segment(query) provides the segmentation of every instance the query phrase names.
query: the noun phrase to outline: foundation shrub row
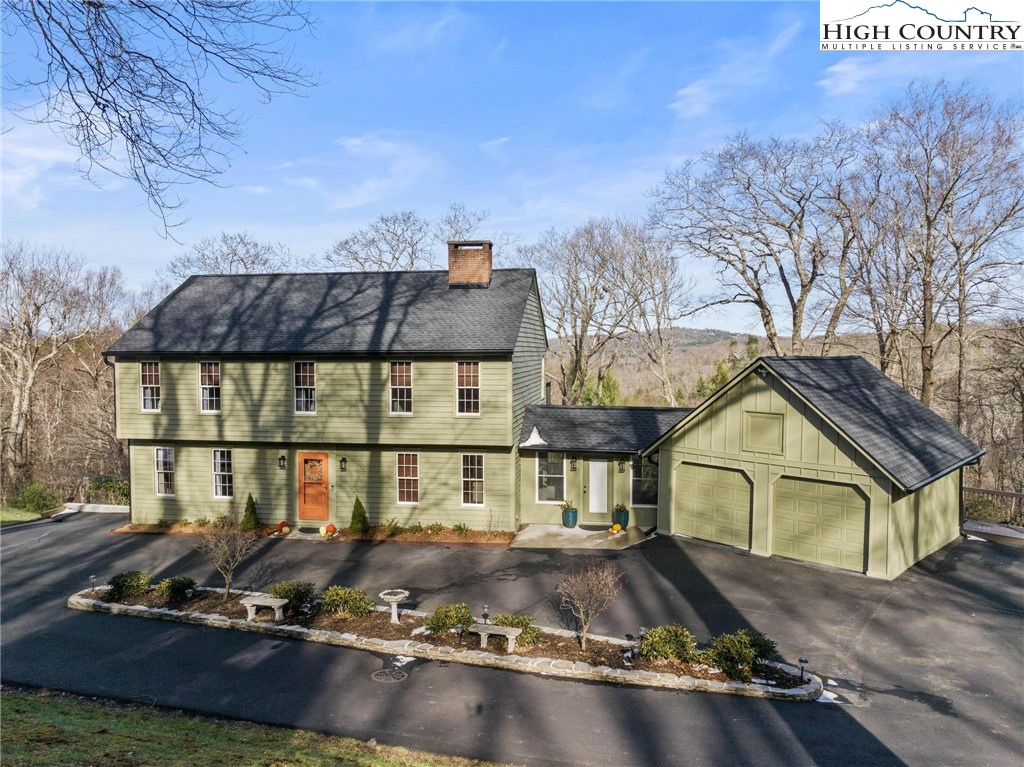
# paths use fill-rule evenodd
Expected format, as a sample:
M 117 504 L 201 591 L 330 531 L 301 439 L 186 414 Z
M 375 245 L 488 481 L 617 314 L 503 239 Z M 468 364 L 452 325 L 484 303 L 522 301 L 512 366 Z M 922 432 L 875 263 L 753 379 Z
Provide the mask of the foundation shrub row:
M 700 663 L 720 669 L 729 679 L 746 682 L 750 681 L 759 664 L 769 659 L 777 649 L 776 643 L 757 630 L 742 629 L 713 637 L 704 649 L 699 649 L 693 633 L 676 623 L 646 630 L 639 640 L 639 651 L 641 656 L 651 660 L 675 660 L 690 664 Z

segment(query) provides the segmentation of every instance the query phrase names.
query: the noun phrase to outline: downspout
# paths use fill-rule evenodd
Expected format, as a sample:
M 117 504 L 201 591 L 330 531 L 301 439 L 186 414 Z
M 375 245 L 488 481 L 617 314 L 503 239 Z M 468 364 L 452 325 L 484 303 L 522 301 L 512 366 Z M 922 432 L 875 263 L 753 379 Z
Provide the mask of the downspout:
M 117 391 L 116 368 L 114 364 L 110 360 L 106 351 L 100 355 L 104 363 L 111 368 L 113 381 L 114 407 L 114 417 L 115 439 L 117 439 Z M 131 489 L 132 467 L 131 463 L 132 459 L 131 442 L 129 438 L 127 451 L 128 465 L 129 495 L 129 524 L 133 523 L 132 514 L 132 494 Z

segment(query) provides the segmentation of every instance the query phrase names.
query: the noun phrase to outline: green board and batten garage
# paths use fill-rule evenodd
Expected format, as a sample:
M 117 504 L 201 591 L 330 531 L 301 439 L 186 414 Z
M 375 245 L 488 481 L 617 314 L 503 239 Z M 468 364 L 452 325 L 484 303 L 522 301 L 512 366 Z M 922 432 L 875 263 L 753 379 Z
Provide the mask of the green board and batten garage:
M 977 446 L 860 357 L 765 357 L 756 361 L 643 452 L 656 457 L 660 468 L 658 531 L 733 545 L 760 555 L 775 555 L 890 579 L 960 535 L 961 469 L 983 454 Z

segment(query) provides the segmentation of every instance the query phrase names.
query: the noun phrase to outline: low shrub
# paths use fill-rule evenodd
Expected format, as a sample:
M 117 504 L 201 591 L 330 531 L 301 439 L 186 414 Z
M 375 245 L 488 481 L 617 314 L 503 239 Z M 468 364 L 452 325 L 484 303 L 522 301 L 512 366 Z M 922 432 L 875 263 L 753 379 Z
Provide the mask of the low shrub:
M 497 614 L 492 622 L 495 626 L 502 626 L 523 629 L 517 640 L 517 644 L 524 647 L 530 646 L 536 643 L 540 637 L 542 632 L 534 623 L 533 617 L 528 615 L 502 614 Z
M 713 638 L 704 654 L 705 662 L 720 669 L 729 679 L 746 682 L 750 681 L 752 668 L 757 661 L 765 659 L 775 651 L 776 644 L 758 631 L 741 629 L 731 633 L 725 633 Z
M 403 529 L 395 519 L 389 519 L 385 524 L 385 533 L 387 537 L 396 537 Z
M 207 517 L 201 517 L 193 520 L 192 525 L 199 528 L 204 527 L 210 524 L 210 519 Z
M 422 532 L 424 528 L 422 524 L 418 522 L 414 522 L 407 528 L 410 533 L 417 534 Z
M 273 597 L 287 599 L 288 603 L 284 608 L 292 613 L 297 613 L 302 606 L 308 604 L 312 609 L 317 593 L 316 587 L 313 583 L 295 580 L 287 580 L 273 584 L 268 591 Z
M 649 629 L 641 636 L 639 644 L 639 652 L 642 657 L 650 659 L 676 659 L 686 663 L 696 662 L 698 655 L 696 640 L 688 629 L 678 624 L 670 624 Z
M 369 599 L 364 591 L 356 588 L 333 585 L 324 591 L 322 597 L 322 607 L 324 611 L 349 615 L 356 617 L 364 617 L 374 613 L 375 603 Z
M 354 534 L 363 535 L 369 533 L 371 528 L 369 522 L 367 513 L 358 495 L 355 500 L 349 527 L 349 531 Z
M 22 488 L 19 503 L 21 508 L 36 514 L 40 514 L 55 508 L 61 504 L 61 495 L 56 491 L 39 482 L 28 482 Z
M 438 534 L 444 531 L 444 525 L 438 522 L 436 522 L 428 525 L 426 529 L 431 534 Z
M 127 505 L 130 501 L 130 484 L 128 478 L 110 475 L 99 475 L 90 480 L 89 485 L 90 496 L 114 504 Z
M 427 619 L 424 624 L 429 631 L 434 634 L 442 634 L 451 631 L 458 625 L 468 628 L 474 621 L 466 603 L 460 603 L 439 605 Z
M 257 513 L 255 501 L 250 491 L 248 494 L 241 521 L 241 526 L 244 531 L 256 531 L 260 526 L 260 522 Z
M 469 533 L 469 528 L 466 524 L 462 523 L 456 523 L 452 528 L 453 532 L 457 535 L 464 536 Z
M 193 578 L 185 576 L 175 576 L 162 580 L 156 587 L 156 591 L 170 602 L 183 602 L 187 600 L 189 591 L 195 591 L 196 583 Z
M 150 587 L 151 576 L 146 572 L 138 570 L 121 571 L 108 579 L 107 584 L 110 588 L 108 592 L 108 598 L 113 601 L 120 601 L 126 598 L 147 592 Z

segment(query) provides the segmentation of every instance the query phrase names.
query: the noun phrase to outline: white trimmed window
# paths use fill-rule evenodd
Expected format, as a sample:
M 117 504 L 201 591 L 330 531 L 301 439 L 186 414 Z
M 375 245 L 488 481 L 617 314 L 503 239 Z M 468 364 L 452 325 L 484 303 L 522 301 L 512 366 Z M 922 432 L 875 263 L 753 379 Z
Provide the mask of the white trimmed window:
M 462 505 L 482 506 L 484 502 L 484 454 L 462 454 Z
M 462 415 L 480 415 L 480 363 L 476 361 L 461 361 L 457 363 L 457 414 Z
M 221 373 L 219 361 L 199 362 L 200 390 L 200 413 L 219 413 L 221 409 Z
M 231 449 L 216 449 L 212 450 L 213 494 L 215 498 L 233 498 L 233 474 L 232 453 Z
M 394 415 L 411 415 L 413 411 L 413 381 L 412 362 L 406 361 L 392 361 L 390 365 L 389 379 L 390 393 L 390 413 Z
M 316 414 L 316 363 L 311 361 L 296 361 L 294 365 L 294 392 L 295 412 Z
M 155 488 L 157 496 L 175 496 L 175 449 L 168 447 L 155 447 Z
M 145 412 L 159 412 L 161 399 L 160 368 L 160 362 L 156 361 L 140 362 L 141 410 Z
M 543 503 L 557 503 L 565 500 L 565 480 L 564 453 L 558 452 L 542 452 L 537 454 L 537 501 Z
M 419 478 L 418 453 L 396 453 L 397 500 L 399 504 L 419 504 Z
M 632 460 L 631 471 L 631 506 L 649 506 L 654 507 L 658 505 L 658 465 L 635 456 Z

